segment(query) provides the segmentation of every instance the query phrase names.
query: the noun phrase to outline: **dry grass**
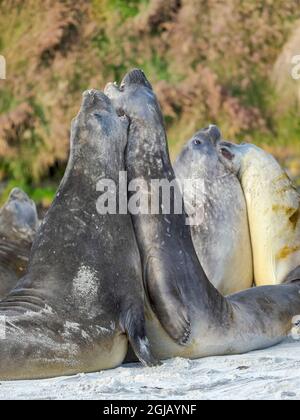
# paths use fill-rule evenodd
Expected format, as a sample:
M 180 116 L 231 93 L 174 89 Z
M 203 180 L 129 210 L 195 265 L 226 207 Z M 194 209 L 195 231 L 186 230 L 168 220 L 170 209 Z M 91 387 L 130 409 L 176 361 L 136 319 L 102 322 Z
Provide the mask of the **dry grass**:
M 288 47 L 288 41 L 299 28 L 299 0 L 270 0 L 266 1 L 236 0 L 223 1 L 219 0 L 92 0 L 88 1 L 38 0 L 2 0 L 0 20 L 0 51 L 7 59 L 7 80 L 0 83 L 0 179 L 35 186 L 51 177 L 57 182 L 63 171 L 68 153 L 70 121 L 77 112 L 82 91 L 91 87 L 102 88 L 107 81 L 118 79 L 132 66 L 144 67 L 158 94 L 166 117 L 172 157 L 176 155 L 182 144 L 197 130 L 211 121 L 220 125 L 226 138 L 258 142 L 288 160 L 300 153 L 300 131 L 299 110 L 287 102 L 282 110 L 282 89 L 275 89 L 272 83 L 273 68 Z M 285 68 L 280 71 L 282 80 L 290 77 Z

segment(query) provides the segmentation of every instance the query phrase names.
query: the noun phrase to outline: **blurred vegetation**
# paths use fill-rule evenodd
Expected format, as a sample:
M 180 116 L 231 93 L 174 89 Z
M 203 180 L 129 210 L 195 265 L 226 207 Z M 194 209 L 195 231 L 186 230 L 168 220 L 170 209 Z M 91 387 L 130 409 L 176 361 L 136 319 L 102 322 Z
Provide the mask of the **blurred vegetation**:
M 224 137 L 236 141 L 252 141 L 268 149 L 288 165 L 292 176 L 300 175 L 300 121 L 299 117 L 300 83 L 291 78 L 291 53 L 300 54 L 300 0 L 229 0 L 225 2 L 220 0 L 81 0 L 75 2 L 68 0 L 0 0 L 0 53 L 7 58 L 7 81 L 0 80 L 0 185 L 3 201 L 11 187 L 18 185 L 26 190 L 39 203 L 48 207 L 64 170 L 69 149 L 69 125 L 79 107 L 82 91 L 88 88 L 103 88 L 108 81 L 121 79 L 125 72 L 136 66 L 143 68 L 158 94 L 165 115 L 172 158 L 178 153 L 183 143 L 198 129 L 210 123 L 216 123 L 221 127 Z

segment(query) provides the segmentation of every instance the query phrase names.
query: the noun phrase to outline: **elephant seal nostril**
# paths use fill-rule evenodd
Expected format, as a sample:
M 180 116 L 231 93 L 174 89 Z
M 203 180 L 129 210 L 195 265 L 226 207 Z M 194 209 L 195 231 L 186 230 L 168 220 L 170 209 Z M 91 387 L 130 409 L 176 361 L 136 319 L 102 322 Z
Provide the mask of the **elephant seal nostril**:
M 207 130 L 211 140 L 215 145 L 218 141 L 222 140 L 221 139 L 221 133 L 219 128 L 215 125 L 211 124 L 208 128 Z

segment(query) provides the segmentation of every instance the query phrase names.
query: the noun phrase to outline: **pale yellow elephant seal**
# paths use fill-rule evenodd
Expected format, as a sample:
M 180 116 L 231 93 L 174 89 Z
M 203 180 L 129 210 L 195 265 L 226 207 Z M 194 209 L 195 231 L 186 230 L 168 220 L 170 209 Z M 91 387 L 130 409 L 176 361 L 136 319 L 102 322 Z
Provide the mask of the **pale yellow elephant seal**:
M 245 144 L 237 145 L 222 141 L 217 147 L 221 161 L 238 176 L 243 188 L 247 204 L 251 239 L 253 252 L 255 282 L 257 286 L 266 285 L 280 284 L 285 280 L 286 276 L 300 264 L 300 234 L 299 211 L 300 196 L 290 179 L 274 157 L 260 148 L 252 144 Z

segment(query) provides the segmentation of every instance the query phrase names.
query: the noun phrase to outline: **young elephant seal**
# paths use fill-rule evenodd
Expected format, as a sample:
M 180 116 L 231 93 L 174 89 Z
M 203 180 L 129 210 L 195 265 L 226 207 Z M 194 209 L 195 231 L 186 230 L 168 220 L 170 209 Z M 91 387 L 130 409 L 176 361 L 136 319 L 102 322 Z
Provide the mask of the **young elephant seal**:
M 102 177 L 118 182 L 119 171 L 124 169 L 124 151 L 127 139 L 128 119 L 118 117 L 107 97 L 101 92 L 91 90 L 84 93 L 81 109 L 72 124 L 71 133 L 71 150 L 68 165 L 55 199 L 42 224 L 33 246 L 27 275 L 19 281 L 17 288 L 0 304 L 0 317 L 6 316 L 6 339 L 0 341 L 0 380 L 41 378 L 95 371 L 115 367 L 125 359 L 129 340 L 139 359 L 145 364 L 153 364 L 144 330 L 144 309 L 141 266 L 130 215 L 98 214 L 96 208 L 98 196 L 96 185 Z
M 179 356 L 193 358 L 215 355 L 241 353 L 273 345 L 283 340 L 292 328 L 292 318 L 300 313 L 300 283 L 249 289 L 226 298 L 221 295 L 208 280 L 199 262 L 193 247 L 190 231 L 185 222 L 185 214 L 175 214 L 172 197 L 170 214 L 133 214 L 135 231 L 143 262 L 145 287 L 147 291 L 147 332 L 155 354 L 161 358 Z M 163 179 L 174 180 L 174 174 L 169 158 L 162 114 L 156 98 L 151 86 L 142 71 L 134 70 L 126 75 L 120 87 L 110 84 L 106 87 L 106 93 L 111 97 L 116 108 L 125 113 L 130 119 L 126 160 L 129 180 L 135 178 L 143 178 L 148 184 L 154 179 Z
M 222 141 L 218 146 L 220 158 L 226 167 L 237 175 L 242 185 L 246 199 L 248 211 L 251 239 L 253 251 L 255 282 L 257 286 L 277 284 L 281 284 L 287 275 L 300 264 L 300 196 L 285 172 L 273 156 L 253 144 L 245 144 L 237 145 Z
M 188 213 L 193 243 L 198 257 L 209 280 L 225 296 L 251 287 L 253 283 L 253 275 L 252 254 L 245 198 L 240 184 L 235 175 L 222 164 L 219 160 L 215 145 L 221 138 L 221 134 L 217 126 L 212 125 L 207 128 L 199 131 L 189 140 L 176 160 L 173 167 L 183 193 L 185 209 Z
M 26 193 L 15 187 L 11 192 L 7 201 L 0 210 L 0 299 L 4 298 L 15 286 L 19 278 L 23 276 L 27 268 L 29 256 L 33 240 L 37 232 L 39 226 L 39 222 L 36 207 L 34 202 L 30 200 Z

